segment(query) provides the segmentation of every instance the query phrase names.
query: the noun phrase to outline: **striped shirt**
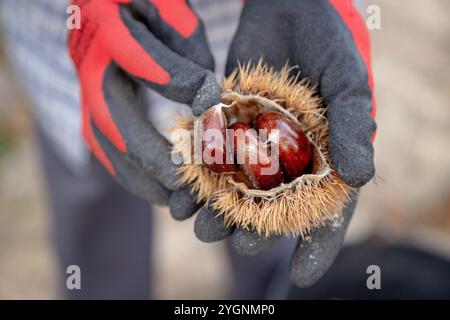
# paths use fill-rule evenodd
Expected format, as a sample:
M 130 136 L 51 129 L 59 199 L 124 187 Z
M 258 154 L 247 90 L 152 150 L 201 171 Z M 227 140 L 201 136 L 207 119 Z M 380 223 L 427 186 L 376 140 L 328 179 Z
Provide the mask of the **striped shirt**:
M 68 0 L 1 0 L 1 20 L 3 27 L 3 35 L 10 60 L 28 95 L 34 117 L 59 156 L 73 172 L 83 173 L 90 160 L 90 156 L 81 135 L 79 86 L 75 71 L 69 56 L 66 43 L 68 31 L 66 25 Z M 190 2 L 204 22 L 216 64 L 216 73 L 219 81 L 223 76 L 228 48 L 237 25 L 241 8 L 241 0 L 191 0 Z M 146 95 L 148 102 L 149 118 L 162 133 L 166 134 L 168 128 L 173 124 L 174 114 L 185 114 L 190 112 L 187 107 L 168 100 L 149 90 Z

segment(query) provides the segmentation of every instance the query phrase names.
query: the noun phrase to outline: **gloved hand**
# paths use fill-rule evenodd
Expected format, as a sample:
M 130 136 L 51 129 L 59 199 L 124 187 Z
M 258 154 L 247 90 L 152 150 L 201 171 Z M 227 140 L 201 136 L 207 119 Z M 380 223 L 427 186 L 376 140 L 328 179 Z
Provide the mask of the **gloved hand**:
M 172 100 L 191 105 L 195 114 L 199 115 L 208 107 L 217 104 L 220 100 L 220 89 L 211 70 L 215 67 L 207 42 L 202 23 L 184 0 L 75 0 L 71 2 L 81 8 L 81 29 L 70 31 L 69 44 L 70 54 L 75 64 L 80 82 L 82 95 L 83 135 L 92 152 L 121 184 L 132 192 L 154 203 L 163 203 L 168 201 L 176 179 L 174 166 L 170 158 L 170 145 L 157 131 L 146 118 L 137 93 L 138 85 L 143 85 Z
M 230 49 L 226 72 L 231 73 L 238 63 L 257 62 L 261 56 L 266 63 L 280 69 L 288 60 L 290 65 L 298 65 L 302 77 L 307 77 L 317 86 L 319 93 L 324 99 L 328 107 L 330 150 L 332 160 L 338 174 L 347 184 L 359 188 L 368 182 L 374 175 L 373 151 L 372 140 L 376 127 L 374 120 L 375 112 L 375 103 L 372 91 L 373 85 L 371 70 L 369 37 L 363 21 L 350 0 L 246 0 L 238 29 Z M 300 239 L 292 257 L 290 267 L 291 278 L 299 287 L 307 287 L 316 282 L 329 268 L 340 250 L 349 222 L 356 205 L 357 193 L 351 195 L 351 201 L 343 211 L 341 218 L 336 221 L 331 221 L 321 228 L 314 231 L 304 240 Z M 195 223 L 195 233 L 199 239 L 207 242 L 221 240 L 232 233 L 232 243 L 236 250 L 243 255 L 254 255 L 271 247 L 278 237 L 267 238 L 259 237 L 255 233 L 238 228 L 234 230 L 224 227 L 223 216 L 219 216 L 210 208 L 201 208 Z M 184 212 L 184 217 L 190 216 L 191 212 Z

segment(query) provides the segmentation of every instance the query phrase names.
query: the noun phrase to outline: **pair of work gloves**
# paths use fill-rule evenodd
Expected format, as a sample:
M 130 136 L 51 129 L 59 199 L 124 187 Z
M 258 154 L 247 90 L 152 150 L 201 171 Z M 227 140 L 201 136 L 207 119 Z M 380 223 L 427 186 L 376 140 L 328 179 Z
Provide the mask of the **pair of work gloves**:
M 238 227 L 226 227 L 222 217 L 210 208 L 196 204 L 189 188 L 178 189 L 175 184 L 177 177 L 170 155 L 172 145 L 163 138 L 146 118 L 144 108 L 138 96 L 138 86 L 148 87 L 169 99 L 189 105 L 196 116 L 220 101 L 221 91 L 213 73 L 214 63 L 202 23 L 187 1 L 181 0 L 79 0 L 72 3 L 81 7 L 81 28 L 70 31 L 69 50 L 78 72 L 82 94 L 83 134 L 91 151 L 124 188 L 154 204 L 168 204 L 174 218 L 180 220 L 188 218 L 197 212 L 194 232 L 201 241 L 212 242 L 232 236 L 232 243 L 237 252 L 244 255 L 255 255 L 270 247 L 279 237 L 266 238 Z M 307 77 L 315 85 L 328 106 L 330 150 L 333 163 L 340 177 L 348 184 L 357 188 L 367 183 L 374 175 L 372 139 L 375 131 L 373 95 L 368 33 L 362 20 L 351 2 L 346 0 L 246 0 L 243 5 L 239 26 L 229 51 L 226 73 L 230 73 L 238 64 L 262 59 L 279 70 L 288 60 L 291 65 L 298 65 L 302 77 Z M 310 286 L 327 271 L 340 250 L 349 221 L 355 208 L 357 197 L 356 192 L 344 210 L 340 223 L 330 223 L 314 231 L 305 239 L 300 239 L 291 259 L 290 274 L 293 282 L 302 287 Z

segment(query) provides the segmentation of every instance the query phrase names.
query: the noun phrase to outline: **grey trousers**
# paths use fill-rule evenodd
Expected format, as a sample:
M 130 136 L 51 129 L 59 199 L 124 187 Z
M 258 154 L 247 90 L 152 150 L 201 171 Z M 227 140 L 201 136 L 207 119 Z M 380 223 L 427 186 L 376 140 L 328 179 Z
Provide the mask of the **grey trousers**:
M 52 232 L 60 269 L 60 289 L 68 299 L 147 299 L 152 297 L 151 289 L 152 259 L 158 259 L 152 256 L 152 215 L 150 205 L 121 188 L 98 162 L 93 158 L 88 173 L 82 176 L 74 175 L 57 156 L 39 129 L 37 134 L 46 182 L 51 213 Z M 293 247 L 294 241 L 281 241 L 274 249 L 254 257 L 243 257 L 236 255 L 228 244 L 228 251 L 234 276 L 234 287 L 233 298 L 244 299 L 257 299 L 266 297 L 266 290 L 274 272 L 285 257 L 289 255 Z M 78 265 L 81 270 L 81 290 L 68 290 L 66 286 L 66 268 L 71 265 Z

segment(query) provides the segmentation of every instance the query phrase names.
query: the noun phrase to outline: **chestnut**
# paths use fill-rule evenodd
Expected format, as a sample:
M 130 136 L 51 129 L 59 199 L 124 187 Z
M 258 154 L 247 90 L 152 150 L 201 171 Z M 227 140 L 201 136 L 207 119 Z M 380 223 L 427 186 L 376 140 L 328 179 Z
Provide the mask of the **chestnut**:
M 278 129 L 279 131 L 278 142 L 271 141 L 274 150 L 274 146 L 277 142 L 281 167 L 287 180 L 290 181 L 298 177 L 307 172 L 311 163 L 313 154 L 313 148 L 305 133 L 301 130 L 300 126 L 287 116 L 278 112 L 265 112 L 258 115 L 255 120 L 255 127 L 258 129 L 266 129 L 269 134 L 269 140 L 271 130 Z

